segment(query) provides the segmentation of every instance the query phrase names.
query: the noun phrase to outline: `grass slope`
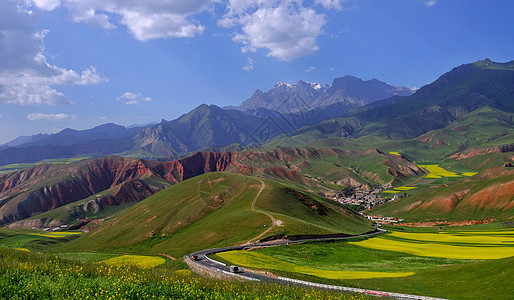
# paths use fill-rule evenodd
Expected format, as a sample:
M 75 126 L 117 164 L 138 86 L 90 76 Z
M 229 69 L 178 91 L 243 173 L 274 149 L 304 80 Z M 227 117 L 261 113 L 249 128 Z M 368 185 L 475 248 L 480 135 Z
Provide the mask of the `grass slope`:
M 458 182 L 450 182 L 437 186 L 430 187 L 426 186 L 409 192 L 412 196 L 379 206 L 373 210 L 373 214 L 391 215 L 403 218 L 408 221 L 428 221 L 437 220 L 458 221 L 491 218 L 502 220 L 510 220 L 514 214 L 514 171 L 509 168 L 491 168 L 472 177 Z
M 60 257 L 53 255 L 26 252 L 0 247 L 0 299 L 7 299 L 182 299 L 186 300 L 215 299 L 314 299 L 364 300 L 370 298 L 360 295 L 351 295 L 334 292 L 290 286 L 280 286 L 262 283 L 219 281 L 199 278 L 188 270 L 174 270 L 168 267 L 166 263 L 150 269 L 142 269 L 130 266 L 115 266 L 89 263 L 71 258 Z
M 274 235 L 281 235 L 349 233 L 354 234 L 370 231 L 372 227 L 370 222 L 335 202 L 274 182 L 251 177 L 226 173 L 210 173 L 184 181 L 154 195 L 124 211 L 96 230 L 66 245 L 66 250 L 114 250 L 135 253 L 165 253 L 176 257 L 199 249 L 243 243 L 255 238 L 265 231 L 269 230 L 262 238 Z M 273 226 L 269 214 L 277 220 L 277 226 Z M 250 209 L 255 198 L 255 210 Z

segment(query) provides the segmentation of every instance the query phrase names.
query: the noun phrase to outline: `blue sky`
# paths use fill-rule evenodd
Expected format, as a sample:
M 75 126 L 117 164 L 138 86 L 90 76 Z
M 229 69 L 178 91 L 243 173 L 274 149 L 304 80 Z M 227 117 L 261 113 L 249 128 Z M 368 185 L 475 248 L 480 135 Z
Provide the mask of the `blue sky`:
M 417 87 L 427 84 L 455 66 L 486 58 L 500 62 L 514 60 L 514 1 L 439 0 L 148 0 L 0 0 L 0 144 L 22 135 L 57 132 L 65 128 L 84 129 L 110 122 L 122 125 L 141 124 L 174 119 L 203 103 L 221 106 L 237 105 L 251 96 L 255 89 L 268 90 L 279 81 L 293 83 L 299 80 L 330 84 L 334 78 L 350 74 L 366 80 L 376 78 L 390 84 Z

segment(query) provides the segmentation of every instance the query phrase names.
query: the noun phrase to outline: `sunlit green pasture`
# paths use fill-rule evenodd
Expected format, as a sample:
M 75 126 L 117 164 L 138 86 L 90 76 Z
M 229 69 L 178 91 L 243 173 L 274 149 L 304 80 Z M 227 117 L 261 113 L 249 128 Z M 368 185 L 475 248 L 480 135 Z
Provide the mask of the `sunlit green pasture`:
M 38 230 L 22 229 L 14 229 L 0 228 L 0 246 L 12 248 L 24 248 L 30 250 L 40 250 L 64 241 L 68 241 L 77 237 L 82 233 L 80 232 L 43 232 Z
M 61 257 L 50 254 L 32 253 L 0 247 L 0 299 L 185 299 L 199 300 L 208 299 L 306 299 L 363 300 L 368 298 L 362 295 L 350 295 L 337 292 L 261 283 L 216 280 L 200 278 L 188 270 L 177 270 L 168 268 L 164 265 L 156 268 L 143 269 L 132 266 L 114 266 L 88 263 L 68 257 Z
M 330 270 L 306 266 L 302 266 L 259 253 L 246 251 L 230 251 L 217 254 L 220 257 L 235 264 L 245 267 L 257 268 L 261 269 L 272 270 L 287 271 L 315 276 L 323 278 L 340 280 L 345 279 L 366 279 L 373 278 L 396 277 L 404 277 L 415 274 L 412 272 L 382 272 L 335 270 Z
M 51 164 L 56 165 L 65 164 L 69 164 L 80 161 L 90 158 L 91 157 L 71 157 L 73 158 L 52 159 L 48 159 L 44 160 L 34 163 L 19 163 L 0 166 L 0 172 L 3 173 L 8 173 L 10 172 L 28 168 L 32 167 L 36 165 Z
M 236 264 L 251 269 L 259 269 L 268 271 L 278 275 L 323 283 L 381 290 L 454 299 L 504 299 L 514 292 L 510 283 L 513 273 L 511 269 L 514 258 L 514 229 L 501 229 L 488 225 L 484 225 L 466 229 L 454 229 L 442 231 L 429 228 L 396 228 L 388 227 L 389 233 L 378 237 L 356 240 L 350 242 L 340 241 L 293 244 L 283 246 L 258 249 L 248 252 L 230 252 L 217 254 L 218 258 L 225 263 Z M 370 277 L 341 277 L 330 276 L 330 272 L 344 271 L 355 274 L 367 275 Z M 409 273 L 413 275 L 401 277 L 378 277 L 372 276 L 380 272 Z M 498 292 L 492 295 L 486 291 L 494 289 Z M 313 269 L 324 271 L 308 272 Z

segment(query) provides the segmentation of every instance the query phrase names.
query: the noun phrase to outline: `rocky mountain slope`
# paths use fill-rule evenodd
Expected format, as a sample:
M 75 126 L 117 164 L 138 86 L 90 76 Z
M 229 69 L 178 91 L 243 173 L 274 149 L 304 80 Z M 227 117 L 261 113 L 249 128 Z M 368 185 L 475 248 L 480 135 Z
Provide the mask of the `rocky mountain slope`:
M 239 107 L 230 107 L 236 109 L 248 112 L 259 108 L 263 108 L 276 111 L 283 113 L 293 113 L 302 110 L 308 110 L 337 103 L 353 104 L 359 106 L 368 104 L 379 100 L 388 98 L 396 95 L 403 96 L 409 96 L 413 92 L 408 88 L 391 86 L 376 79 L 365 81 L 353 76 L 348 75 L 334 80 L 331 86 L 299 81 L 295 84 L 290 84 L 279 82 L 268 91 L 263 93 L 260 89 L 255 91 L 252 97 L 243 102 Z

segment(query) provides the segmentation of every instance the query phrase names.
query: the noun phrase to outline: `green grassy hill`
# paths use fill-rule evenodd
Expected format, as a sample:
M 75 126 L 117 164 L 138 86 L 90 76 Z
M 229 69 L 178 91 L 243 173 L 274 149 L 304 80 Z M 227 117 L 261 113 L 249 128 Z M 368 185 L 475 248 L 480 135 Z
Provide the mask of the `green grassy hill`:
M 370 222 L 335 202 L 282 184 L 253 177 L 218 172 L 203 175 L 184 181 L 154 195 L 124 211 L 91 233 L 87 234 L 65 246 L 65 250 L 98 250 L 121 251 L 135 253 L 164 253 L 174 256 L 179 256 L 196 250 L 212 247 L 239 244 L 276 235 L 291 235 L 343 233 L 356 234 L 373 230 Z
M 453 221 L 474 220 L 490 218 L 501 220 L 510 220 L 514 214 L 514 168 L 503 168 L 499 167 L 486 170 L 470 178 L 453 183 L 422 187 L 408 192 L 413 195 L 375 208 L 373 214 L 391 215 L 403 218 L 409 221 L 423 221 L 442 220 Z

